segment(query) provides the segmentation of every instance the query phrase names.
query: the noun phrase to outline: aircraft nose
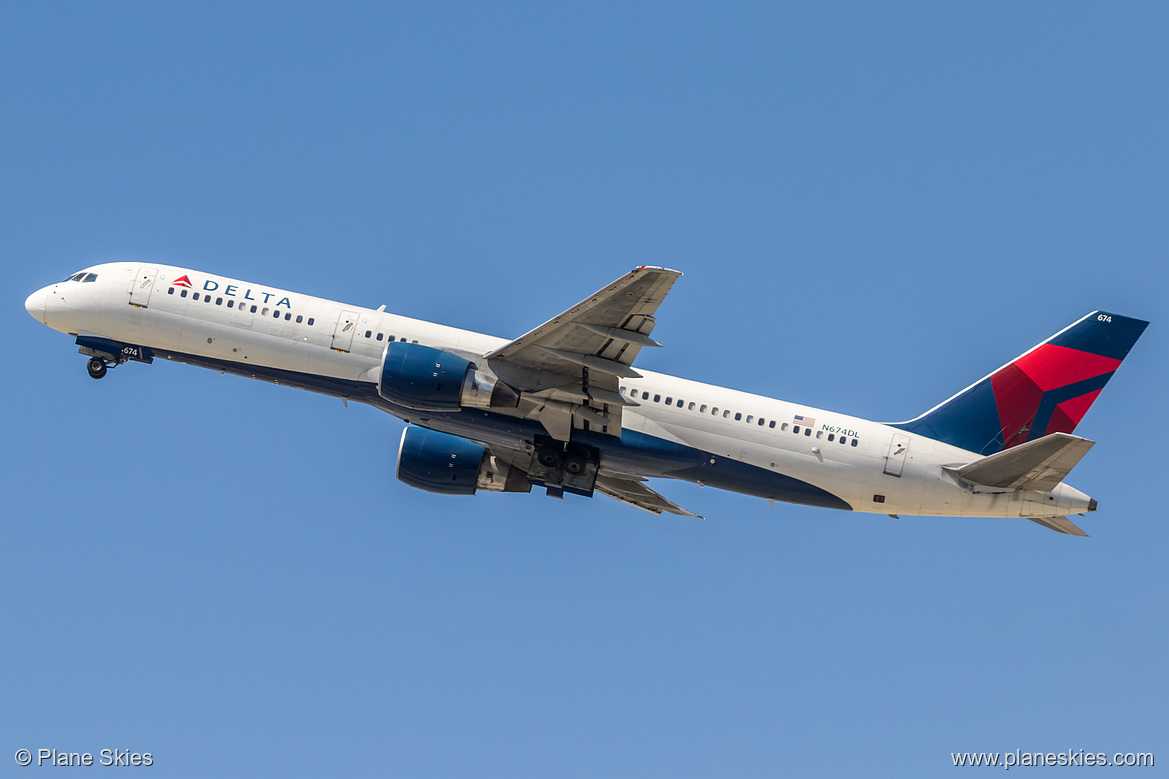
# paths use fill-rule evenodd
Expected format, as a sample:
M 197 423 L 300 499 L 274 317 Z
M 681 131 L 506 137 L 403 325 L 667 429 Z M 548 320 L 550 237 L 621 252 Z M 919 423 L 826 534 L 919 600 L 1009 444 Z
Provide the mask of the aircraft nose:
M 48 293 L 47 288 L 43 288 L 31 294 L 25 301 L 25 307 L 29 314 L 42 323 L 45 323 L 45 312 Z

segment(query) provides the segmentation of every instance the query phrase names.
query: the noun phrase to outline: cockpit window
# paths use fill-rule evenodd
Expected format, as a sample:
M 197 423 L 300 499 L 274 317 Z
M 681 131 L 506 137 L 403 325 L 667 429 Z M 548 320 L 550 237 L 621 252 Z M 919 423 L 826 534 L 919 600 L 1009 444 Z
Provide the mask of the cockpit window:
M 80 280 L 85 283 L 93 282 L 97 280 L 97 274 L 93 273 L 88 273 Z
M 85 272 L 79 272 L 66 279 L 65 281 L 80 281 L 86 275 Z

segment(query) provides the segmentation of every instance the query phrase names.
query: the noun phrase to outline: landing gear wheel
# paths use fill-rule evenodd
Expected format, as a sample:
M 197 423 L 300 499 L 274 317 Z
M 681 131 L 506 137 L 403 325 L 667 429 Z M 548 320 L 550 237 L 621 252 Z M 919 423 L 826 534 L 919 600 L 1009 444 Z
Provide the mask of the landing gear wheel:
M 95 357 L 89 360 L 87 364 L 87 370 L 90 376 L 95 379 L 101 379 L 107 374 L 107 366 L 105 362 Z
M 563 459 L 563 469 L 567 474 L 578 475 L 584 471 L 587 463 L 585 458 L 578 454 L 570 454 Z
M 537 459 L 540 464 L 546 468 L 555 468 L 560 464 L 561 458 L 560 452 L 555 448 L 551 446 L 541 446 L 537 452 Z

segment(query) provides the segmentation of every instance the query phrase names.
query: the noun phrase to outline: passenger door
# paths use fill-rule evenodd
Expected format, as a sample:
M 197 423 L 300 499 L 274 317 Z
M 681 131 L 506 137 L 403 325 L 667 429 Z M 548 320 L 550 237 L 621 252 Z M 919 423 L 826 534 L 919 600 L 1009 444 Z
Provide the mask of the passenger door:
M 884 470 L 884 473 L 896 477 L 901 477 L 910 441 L 909 435 L 898 433 L 893 436 L 888 453 Z
M 357 328 L 358 316 L 356 312 L 343 310 L 339 313 L 332 341 L 332 348 L 336 350 L 346 352 L 350 351 L 354 334 Z
M 146 308 L 148 305 L 158 272 L 157 268 L 146 266 L 140 266 L 131 288 L 129 304 L 136 306 Z

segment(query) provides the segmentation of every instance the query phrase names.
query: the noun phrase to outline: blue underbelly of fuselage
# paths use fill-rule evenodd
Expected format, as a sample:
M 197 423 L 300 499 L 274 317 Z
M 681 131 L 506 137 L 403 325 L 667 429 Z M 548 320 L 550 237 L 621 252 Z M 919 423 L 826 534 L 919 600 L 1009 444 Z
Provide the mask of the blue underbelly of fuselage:
M 619 438 L 593 431 L 573 430 L 573 441 L 599 450 L 601 469 L 623 474 L 678 479 L 767 499 L 828 508 L 852 510 L 847 502 L 824 489 L 778 472 L 642 433 L 624 430 Z M 539 422 L 477 409 L 465 409 L 453 412 L 421 412 L 394 404 L 381 397 L 372 383 L 341 379 L 181 353 L 155 350 L 157 356 L 189 364 L 276 383 L 371 405 L 411 423 L 467 438 L 485 445 L 521 451 L 545 430 Z

